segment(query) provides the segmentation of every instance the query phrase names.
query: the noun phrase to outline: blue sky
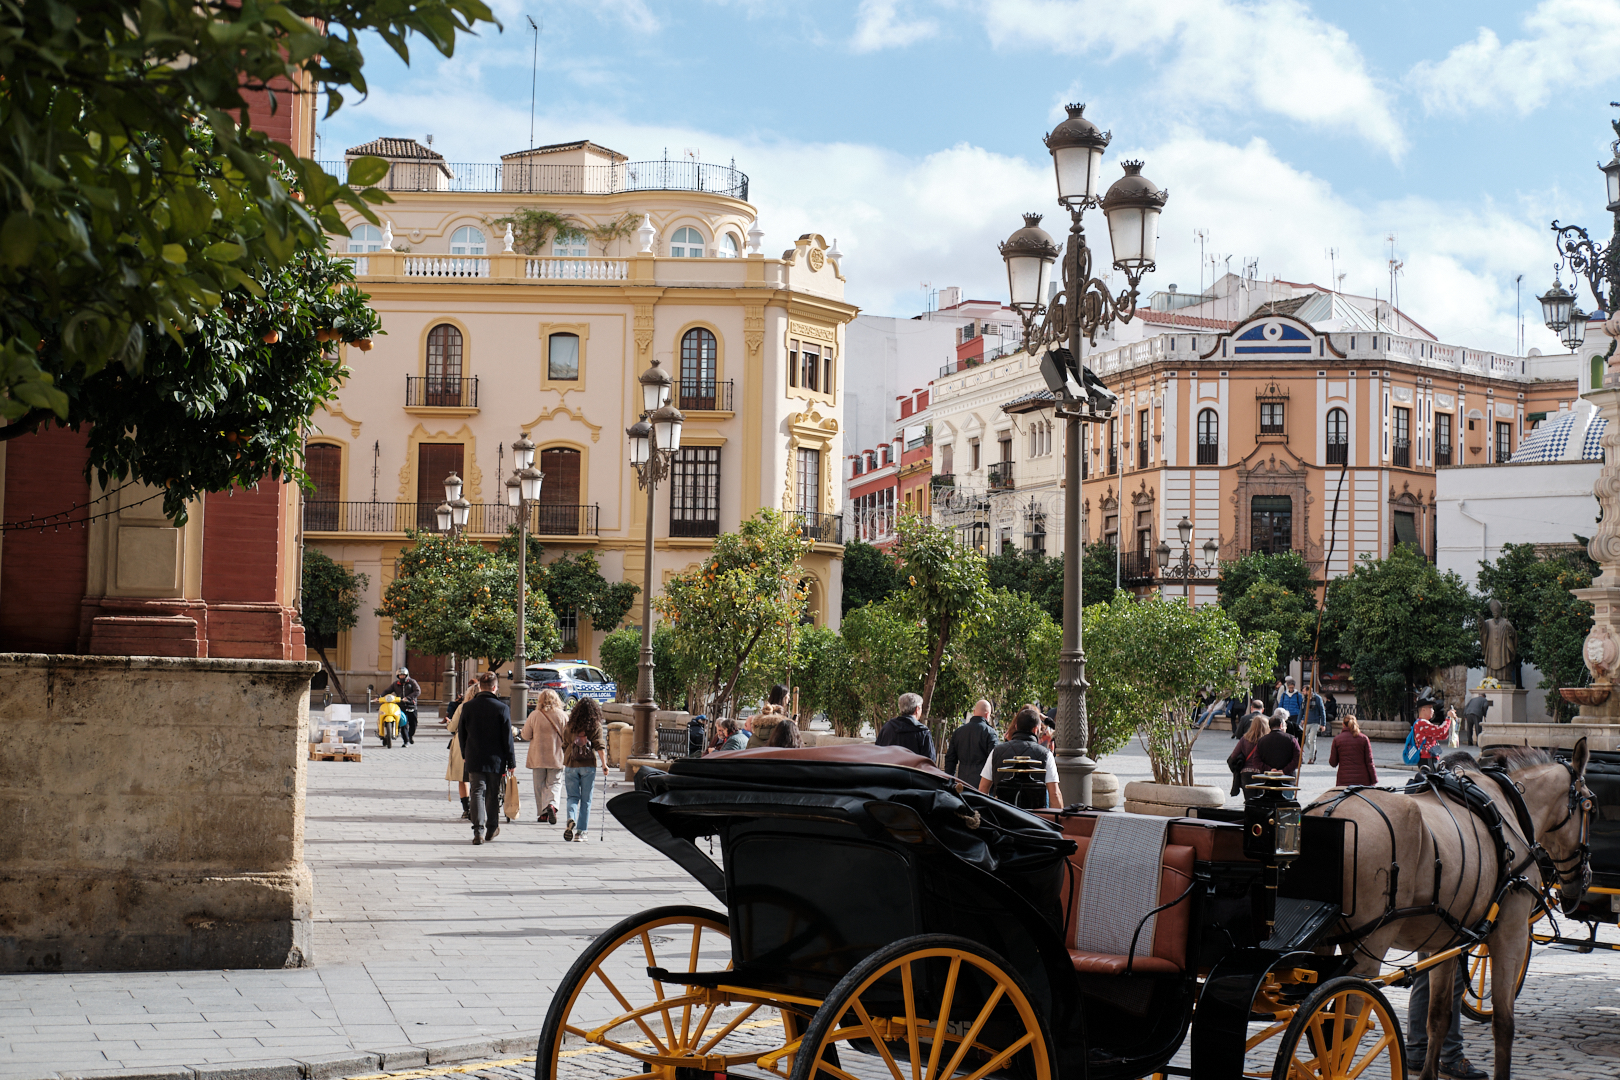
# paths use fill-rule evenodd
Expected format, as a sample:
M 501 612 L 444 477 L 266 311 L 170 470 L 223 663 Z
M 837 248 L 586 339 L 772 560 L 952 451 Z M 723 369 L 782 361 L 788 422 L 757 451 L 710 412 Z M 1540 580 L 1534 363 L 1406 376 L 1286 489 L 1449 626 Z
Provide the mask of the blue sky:
M 1610 158 L 1609 101 L 1620 97 L 1620 0 L 1308 3 L 1297 0 L 825 0 L 495 0 L 505 30 L 462 41 L 448 61 L 418 41 L 409 69 L 374 44 L 367 67 L 372 93 L 321 124 L 322 158 L 379 135 L 433 136 L 450 161 L 487 162 L 528 145 L 532 37 L 525 14 L 541 22 L 535 143 L 590 138 L 639 160 L 689 151 L 748 171 L 769 252 L 810 230 L 840 240 L 852 300 L 869 313 L 913 315 L 922 306 L 922 281 L 988 298 L 1005 295 L 996 242 L 1017 227 L 1021 210 L 1055 212 L 1049 159 L 1040 140 L 1071 100 L 1115 135 L 1104 170 L 1111 181 L 1123 157 L 1145 158 L 1145 173 L 1170 191 L 1151 288 L 1199 286 L 1199 229 L 1218 260 L 1258 258 L 1261 276 L 1328 283 L 1332 248 L 1347 291 L 1388 294 L 1388 233 L 1396 235 L 1400 306 L 1446 341 L 1511 351 L 1516 339 L 1514 277 L 1523 273 L 1526 303 L 1549 284 L 1554 255 L 1547 223 L 1555 217 L 1609 233 L 1597 160 Z M 1527 346 L 1559 348 L 1526 307 Z

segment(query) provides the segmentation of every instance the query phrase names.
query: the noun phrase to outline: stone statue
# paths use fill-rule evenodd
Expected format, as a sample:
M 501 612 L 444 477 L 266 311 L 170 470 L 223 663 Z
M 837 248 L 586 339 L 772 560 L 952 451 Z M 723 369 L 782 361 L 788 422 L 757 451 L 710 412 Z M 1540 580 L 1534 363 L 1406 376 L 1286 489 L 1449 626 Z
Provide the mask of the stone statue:
M 1510 621 L 1502 617 L 1502 603 L 1494 598 L 1489 601 L 1490 618 L 1482 621 L 1480 628 L 1480 638 L 1483 651 L 1486 676 L 1497 680 L 1507 686 L 1516 686 L 1515 673 L 1518 657 L 1516 629 Z

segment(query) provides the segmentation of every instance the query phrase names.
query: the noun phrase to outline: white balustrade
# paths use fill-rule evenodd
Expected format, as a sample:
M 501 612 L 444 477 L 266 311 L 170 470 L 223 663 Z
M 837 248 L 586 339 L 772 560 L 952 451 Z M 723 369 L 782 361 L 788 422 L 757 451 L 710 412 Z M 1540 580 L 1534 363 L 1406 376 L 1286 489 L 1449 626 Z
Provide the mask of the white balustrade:
M 550 280 L 628 280 L 628 261 L 623 259 L 538 257 L 526 259 L 524 276 L 529 279 Z
M 488 278 L 490 274 L 490 260 L 486 258 L 456 257 L 418 257 L 408 256 L 404 259 L 405 275 L 409 277 L 441 277 Z

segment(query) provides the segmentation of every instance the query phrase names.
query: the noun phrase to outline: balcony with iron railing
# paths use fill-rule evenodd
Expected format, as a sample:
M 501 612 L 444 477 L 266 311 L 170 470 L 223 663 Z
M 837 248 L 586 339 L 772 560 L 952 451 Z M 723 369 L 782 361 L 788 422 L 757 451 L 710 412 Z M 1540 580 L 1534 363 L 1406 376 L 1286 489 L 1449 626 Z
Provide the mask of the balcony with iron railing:
M 718 517 L 708 518 L 680 518 L 672 516 L 669 523 L 669 535 L 673 537 L 682 537 L 701 538 L 718 536 L 720 531 Z
M 1410 467 L 1411 461 L 1411 440 L 1407 438 L 1394 438 L 1392 449 L 1392 459 L 1394 467 Z
M 677 406 L 682 412 L 703 411 L 733 412 L 733 380 L 714 381 L 714 380 L 690 383 L 684 382 L 678 383 Z
M 1215 439 L 1201 436 L 1198 441 L 1197 448 L 1197 464 L 1201 466 L 1211 466 L 1219 464 L 1219 448 L 1218 443 Z
M 1125 552 L 1120 554 L 1120 580 L 1122 585 L 1138 585 L 1149 584 L 1154 580 L 1155 560 L 1152 553 L 1136 552 Z
M 454 378 L 439 376 L 407 376 L 405 407 L 435 407 L 478 408 L 478 377 L 464 378 Z
M 791 511 L 788 516 L 792 519 L 800 535 L 814 543 L 843 544 L 842 526 L 843 522 L 842 515 L 807 511 Z
M 1348 461 L 1348 437 L 1329 435 L 1326 441 L 1326 465 L 1346 465 Z
M 505 193 L 563 195 L 601 195 L 640 191 L 677 191 L 710 193 L 748 201 L 749 177 L 735 167 L 689 161 L 654 160 L 603 165 L 584 165 L 514 162 L 490 163 L 442 163 L 435 161 L 394 161 L 377 187 L 390 192 L 434 192 Z M 326 172 L 340 180 L 347 177 L 347 161 L 328 160 L 319 163 Z
M 1003 460 L 989 464 L 987 472 L 987 486 L 989 491 L 1010 491 L 1015 489 L 1014 476 L 1014 463 L 1010 460 Z
M 937 492 L 943 489 L 954 489 L 956 482 L 955 473 L 935 473 L 930 480 L 930 484 L 933 491 Z
M 303 522 L 305 533 L 348 533 L 403 534 L 409 530 L 437 532 L 436 503 L 419 502 L 367 502 L 307 500 L 304 506 Z M 599 505 L 541 503 L 529 506 L 529 531 L 535 536 L 599 536 Z M 505 504 L 472 504 L 465 534 L 480 536 L 500 536 L 517 523 L 518 509 Z
M 1450 466 L 1452 462 L 1453 448 L 1452 443 L 1437 441 L 1435 445 L 1435 466 Z

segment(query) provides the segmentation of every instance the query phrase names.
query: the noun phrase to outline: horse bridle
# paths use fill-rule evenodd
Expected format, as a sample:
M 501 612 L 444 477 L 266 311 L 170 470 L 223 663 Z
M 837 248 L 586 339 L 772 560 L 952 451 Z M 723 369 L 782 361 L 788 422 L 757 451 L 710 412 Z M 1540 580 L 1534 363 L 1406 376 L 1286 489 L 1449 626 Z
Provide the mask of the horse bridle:
M 1562 762 L 1569 776 L 1568 800 L 1565 818 L 1543 831 L 1543 836 L 1559 832 L 1579 813 L 1580 817 L 1575 853 L 1561 860 L 1554 857 L 1546 849 L 1539 839 L 1530 838 L 1532 850 L 1549 888 L 1554 881 L 1560 886 L 1578 883 L 1582 886 L 1573 903 L 1561 891 L 1560 907 L 1566 915 L 1571 914 L 1591 880 L 1590 847 L 1589 843 L 1591 820 L 1595 807 L 1595 797 L 1577 778 L 1572 764 Z

